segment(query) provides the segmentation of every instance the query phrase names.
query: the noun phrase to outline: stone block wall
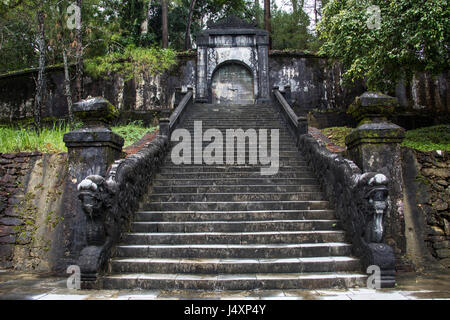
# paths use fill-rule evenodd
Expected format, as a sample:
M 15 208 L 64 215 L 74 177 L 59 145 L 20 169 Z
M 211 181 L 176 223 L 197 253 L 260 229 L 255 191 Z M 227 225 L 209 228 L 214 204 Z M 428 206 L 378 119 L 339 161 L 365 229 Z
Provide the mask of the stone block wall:
M 416 180 L 425 185 L 426 193 L 418 200 L 418 206 L 426 218 L 427 227 L 425 240 L 430 251 L 433 256 L 446 266 L 450 268 L 450 156 L 449 152 L 427 152 L 415 151 L 417 161 L 418 173 Z
M 52 248 L 55 244 L 54 240 L 56 229 L 63 220 L 60 208 L 62 201 L 63 187 L 67 173 L 67 154 L 16 153 L 18 154 L 0 154 L 0 268 L 12 268 L 19 270 L 51 271 L 52 265 L 50 256 Z
M 341 80 L 343 71 L 340 65 L 318 56 L 297 52 L 271 51 L 269 55 L 269 88 L 291 85 L 291 96 L 294 101 L 293 107 L 297 114 L 309 112 L 313 110 L 323 114 L 327 119 L 323 122 L 320 115 L 316 115 L 317 121 L 321 123 L 331 122 L 328 118 L 334 119 L 335 113 L 325 114 L 329 111 L 340 112 L 345 111 L 355 97 L 361 95 L 366 89 L 362 83 L 357 83 L 354 87 L 348 88 L 344 87 Z M 106 79 L 85 78 L 85 96 L 103 96 L 121 111 L 121 121 L 136 120 L 143 120 L 147 123 L 152 121 L 157 110 L 173 107 L 175 97 L 175 88 L 183 86 L 191 86 L 196 94 L 197 53 L 178 55 L 178 64 L 163 74 L 156 76 L 145 76 L 125 82 L 121 75 L 113 74 Z M 446 72 L 437 77 L 433 77 L 424 73 L 418 74 L 409 82 L 400 83 L 391 95 L 395 95 L 405 110 L 394 122 L 408 129 L 422 126 L 426 126 L 450 121 L 450 95 L 448 87 L 450 73 Z M 37 70 L 0 76 L 0 122 L 8 123 L 14 120 L 32 117 Z M 63 92 L 63 71 L 60 66 L 47 69 L 47 97 L 42 117 L 51 120 L 67 117 L 67 104 Z M 340 117 L 344 122 L 350 120 Z
M 144 120 L 149 123 L 155 115 L 155 110 L 169 108 L 173 106 L 176 87 L 187 86 L 195 87 L 196 61 L 196 55 L 189 54 L 185 55 L 179 54 L 178 63 L 165 73 L 155 76 L 147 75 L 127 81 L 119 74 L 113 74 L 109 77 L 96 79 L 86 76 L 84 80 L 85 91 L 84 98 L 91 96 L 102 96 L 118 108 L 121 114 L 120 119 L 124 122 L 128 120 Z M 0 75 L 0 123 L 8 123 L 15 120 L 22 120 L 33 117 L 33 110 L 35 91 L 35 79 L 37 75 L 37 69 L 5 75 Z M 64 95 L 64 73 L 62 67 L 52 67 L 47 69 L 46 95 L 45 102 L 42 112 L 42 119 L 50 121 L 67 118 L 68 111 L 66 99 Z M 76 89 L 72 87 L 72 95 Z
M 7 268 L 11 267 L 15 244 L 21 240 L 17 238 L 18 230 L 24 223 L 18 215 L 15 209 L 20 203 L 20 198 L 23 194 L 24 189 L 22 184 L 25 177 L 28 173 L 35 159 L 42 155 L 39 153 L 27 153 L 5 154 L 0 154 L 0 268 Z

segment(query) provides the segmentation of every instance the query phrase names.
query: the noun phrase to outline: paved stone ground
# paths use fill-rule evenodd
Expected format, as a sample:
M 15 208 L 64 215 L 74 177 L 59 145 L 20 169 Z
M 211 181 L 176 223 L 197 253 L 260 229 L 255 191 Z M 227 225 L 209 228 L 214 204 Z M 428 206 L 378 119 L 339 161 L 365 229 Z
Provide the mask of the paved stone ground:
M 52 276 L 47 274 L 27 273 L 22 273 L 0 270 L 0 300 L 127 300 L 252 300 L 389 300 L 450 299 L 450 271 L 443 271 L 431 273 L 419 274 L 408 273 L 397 275 L 397 287 L 393 289 L 382 289 L 378 290 L 363 288 L 359 288 L 344 290 L 266 290 L 211 292 L 199 291 L 174 291 L 152 290 L 69 290 L 66 285 L 66 278 Z

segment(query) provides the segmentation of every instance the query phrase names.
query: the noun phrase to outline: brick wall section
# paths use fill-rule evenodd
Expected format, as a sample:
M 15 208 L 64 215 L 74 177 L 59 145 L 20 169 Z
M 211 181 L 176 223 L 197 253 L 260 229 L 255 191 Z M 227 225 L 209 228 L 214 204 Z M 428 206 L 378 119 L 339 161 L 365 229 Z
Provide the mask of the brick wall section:
M 20 153 L 12 154 L 0 153 L 0 268 L 12 268 L 12 258 L 16 241 L 16 233 L 17 226 L 22 225 L 23 221 L 14 213 L 14 206 L 19 202 L 18 197 L 23 196 L 24 188 L 22 187 L 24 178 L 27 174 L 34 160 L 43 154 L 36 152 L 34 153 Z
M 427 152 L 415 151 L 416 158 L 418 162 L 418 173 L 417 180 L 421 182 L 427 186 L 427 192 L 418 205 L 426 217 L 426 221 L 428 226 L 425 240 L 433 256 L 446 266 L 450 268 L 450 156 L 449 152 Z

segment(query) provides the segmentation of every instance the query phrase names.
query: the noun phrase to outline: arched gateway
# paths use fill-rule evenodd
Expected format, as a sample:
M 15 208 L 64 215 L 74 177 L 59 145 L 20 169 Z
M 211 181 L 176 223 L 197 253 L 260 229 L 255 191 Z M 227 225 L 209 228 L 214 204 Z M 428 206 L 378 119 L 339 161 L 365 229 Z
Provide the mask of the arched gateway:
M 269 37 L 267 31 L 258 29 L 253 25 L 234 17 L 230 17 L 217 23 L 208 25 L 208 29 L 199 33 L 197 37 L 197 75 L 195 99 L 197 102 L 214 103 L 243 104 L 263 103 L 270 100 L 268 69 L 268 51 Z
M 221 65 L 213 72 L 211 88 L 212 92 L 212 104 L 254 104 L 255 100 L 254 91 L 254 84 L 253 75 L 247 67 L 237 62 L 228 62 Z

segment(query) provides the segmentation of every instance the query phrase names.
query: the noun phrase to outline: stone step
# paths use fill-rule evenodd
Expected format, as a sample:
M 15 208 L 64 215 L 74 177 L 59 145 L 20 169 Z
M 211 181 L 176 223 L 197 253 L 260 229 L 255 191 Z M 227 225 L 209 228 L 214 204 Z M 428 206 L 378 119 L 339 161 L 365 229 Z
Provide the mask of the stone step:
M 276 244 L 285 244 L 290 243 L 294 244 L 311 243 L 340 242 L 345 242 L 345 235 L 343 231 L 337 230 L 319 230 L 315 231 L 283 231 L 261 232 L 196 232 L 190 233 L 182 232 L 176 233 L 172 232 L 140 233 L 126 233 L 122 235 L 122 244 L 145 245 L 172 244 L 255 244 L 259 243 Z
M 279 145 L 281 146 L 286 145 L 295 146 L 294 139 L 289 133 L 287 133 L 279 132 L 278 139 L 277 138 L 278 144 Z M 215 129 L 219 129 L 221 132 L 223 141 L 227 141 L 226 131 L 222 129 L 216 128 L 212 128 Z M 267 141 L 268 145 L 272 145 L 272 136 L 269 131 L 267 135 Z M 194 141 L 194 130 L 188 130 L 189 133 L 191 137 L 192 141 Z M 246 138 L 246 147 L 248 144 L 248 138 Z M 187 129 L 185 128 L 179 127 L 176 129 Z M 207 145 L 211 142 L 206 141 L 208 142 L 204 144 Z
M 130 231 L 134 233 L 145 232 L 143 233 L 154 232 L 184 232 L 188 233 L 199 232 L 253 232 L 276 231 L 299 231 L 332 230 L 336 230 L 338 225 L 338 220 L 273 220 L 269 221 L 198 221 L 188 222 L 190 221 L 176 222 L 132 222 Z
M 355 273 L 344 272 L 340 273 L 299 273 L 283 274 L 277 273 L 261 274 L 257 273 L 249 274 L 219 274 L 214 275 L 192 274 L 161 274 L 159 273 L 110 275 L 102 279 L 102 285 L 104 289 L 134 289 L 138 288 L 146 290 L 162 289 L 211 290 L 251 290 L 264 289 L 268 290 L 295 289 L 343 288 L 362 287 L 366 285 L 367 276 Z
M 176 221 L 231 221 L 244 220 L 248 221 L 269 220 L 312 220 L 316 219 L 321 220 L 335 220 L 334 210 L 293 210 L 275 211 L 277 210 L 269 211 L 265 210 L 263 211 L 163 211 L 140 211 L 135 214 L 136 221 L 159 221 L 163 222 Z
M 220 119 L 221 118 L 203 117 L 199 117 L 195 118 L 191 117 L 184 119 L 183 124 L 193 124 L 198 121 L 199 121 L 217 124 L 221 124 L 223 123 L 228 124 L 228 123 L 241 125 L 239 124 L 266 124 L 264 123 L 280 125 L 282 124 L 279 117 L 275 115 L 270 115 L 272 116 L 266 115 L 268 116 L 257 118 L 241 117 L 237 116 L 224 118 Z
M 256 172 L 260 173 L 260 169 L 265 167 L 260 165 L 251 165 L 241 166 L 237 165 L 233 166 L 219 166 L 215 165 L 199 166 L 187 166 L 173 165 L 171 166 L 165 166 L 160 169 L 159 173 L 177 173 L 181 172 L 185 173 L 190 172 Z M 312 170 L 307 166 L 285 166 L 280 168 L 280 172 L 311 172 Z
M 300 257 L 348 256 L 351 254 L 351 247 L 348 243 L 334 242 L 326 243 L 285 244 L 207 244 L 147 245 L 122 245 L 116 246 L 116 257 L 121 258 L 127 257 L 160 258 L 277 258 Z
M 172 159 L 170 153 L 164 160 L 161 167 L 168 166 L 190 166 L 194 165 L 203 166 L 227 166 L 231 167 L 239 165 L 256 166 L 261 166 L 260 162 L 255 165 L 250 163 L 248 157 L 245 158 L 245 162 L 243 164 L 237 163 L 237 159 L 235 157 L 235 162 L 231 164 L 227 164 L 225 156 L 223 159 L 223 163 L 206 164 L 203 160 L 202 164 L 195 164 L 192 158 L 190 163 L 175 164 Z M 279 168 L 286 166 L 304 166 L 308 163 L 300 158 L 292 157 L 286 158 L 288 157 L 279 157 Z
M 151 258 L 112 259 L 110 265 L 110 272 L 115 273 L 160 273 L 165 274 L 169 273 L 174 274 L 211 274 L 274 273 L 299 273 L 326 272 L 359 271 L 360 267 L 359 260 L 351 257 L 313 257 L 311 258 L 295 258 L 273 259 L 173 259 Z
M 285 151 L 298 152 L 298 149 L 293 142 L 291 142 L 287 143 L 279 144 L 278 147 L 279 151 Z M 249 150 L 256 151 L 260 150 L 258 145 L 249 145 L 246 141 L 245 145 L 237 147 L 236 144 L 233 148 L 233 150 Z M 203 150 L 212 143 L 207 141 L 206 142 L 204 141 L 201 145 L 201 146 Z M 270 138 L 267 143 L 267 147 L 269 152 L 271 151 L 271 143 Z M 179 144 L 181 142 L 170 142 L 171 147 L 173 147 Z M 226 150 L 226 142 L 225 140 L 222 146 L 225 153 Z
M 320 192 L 307 192 L 285 193 L 271 193 L 205 193 L 201 194 L 197 193 L 173 193 L 164 194 L 154 193 L 149 195 L 148 201 L 153 202 L 187 202 L 191 201 L 196 202 L 201 201 L 205 201 L 209 202 L 214 201 L 297 201 L 324 200 L 323 194 Z
M 241 129 L 246 132 L 249 129 L 255 129 L 258 136 L 259 136 L 259 129 L 267 129 L 267 137 L 268 141 L 272 135 L 271 130 L 278 130 L 278 137 L 288 139 L 291 137 L 289 132 L 287 129 L 276 126 L 265 126 L 257 125 L 259 126 L 244 125 L 246 126 L 238 125 L 234 126 L 225 124 L 221 125 L 216 125 L 212 124 L 212 125 L 203 124 L 202 129 L 203 132 L 210 129 L 216 129 L 220 130 L 225 140 L 226 137 L 226 129 L 232 129 L 234 130 Z M 194 126 L 189 126 L 181 125 L 175 129 L 184 129 L 188 130 L 191 134 L 192 137 L 194 133 Z
M 321 192 L 320 185 L 316 185 L 302 185 L 298 186 L 294 185 L 249 185 L 227 186 L 188 186 L 190 185 L 182 186 L 153 186 L 149 189 L 150 194 L 163 193 L 172 193 L 176 194 L 183 193 L 196 193 L 200 194 L 205 193 L 244 193 L 253 193 L 257 192 L 264 193 L 270 192 L 274 193 L 287 192 Z
M 257 172 L 189 172 L 167 173 L 157 173 L 155 176 L 156 179 L 193 179 L 197 178 L 202 179 L 218 179 L 237 178 L 235 179 L 244 178 L 257 178 L 262 176 L 261 171 Z M 309 172 L 278 172 L 270 177 L 277 178 L 315 178 L 315 173 L 307 171 Z
M 312 185 L 317 184 L 317 179 L 313 178 L 276 178 L 265 176 L 259 176 L 261 177 L 247 178 L 224 178 L 219 180 L 211 178 L 207 179 L 202 178 L 184 179 L 153 179 L 153 186 L 177 186 L 181 185 L 198 186 L 206 186 L 204 185 L 218 186 L 255 185 L 266 185 L 270 184 L 279 185 L 293 185 L 297 186 L 308 185 Z
M 215 202 L 164 202 L 143 204 L 141 208 L 145 211 L 174 211 L 178 210 L 185 211 L 185 210 L 192 211 L 208 211 L 215 210 L 222 211 L 227 210 L 234 211 L 277 210 L 321 210 L 329 208 L 329 201 L 258 201 L 226 202 Z

